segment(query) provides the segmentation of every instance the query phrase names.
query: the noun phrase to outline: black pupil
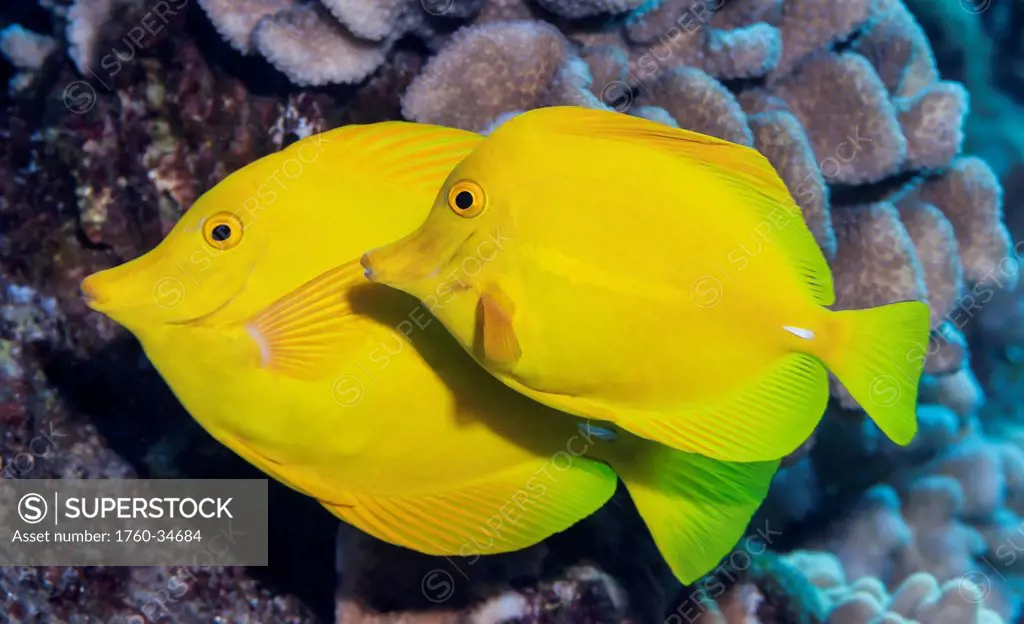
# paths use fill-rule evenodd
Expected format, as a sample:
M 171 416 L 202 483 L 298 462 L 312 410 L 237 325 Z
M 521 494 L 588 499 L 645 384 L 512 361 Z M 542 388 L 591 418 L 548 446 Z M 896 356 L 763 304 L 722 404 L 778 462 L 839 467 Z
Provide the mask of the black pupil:
M 212 232 L 212 238 L 216 241 L 220 242 L 228 239 L 231 235 L 231 229 L 228 225 L 220 224 L 215 227 Z
M 458 208 L 462 210 L 466 210 L 473 206 L 474 198 L 471 192 L 465 191 L 461 191 L 456 196 L 455 203 Z

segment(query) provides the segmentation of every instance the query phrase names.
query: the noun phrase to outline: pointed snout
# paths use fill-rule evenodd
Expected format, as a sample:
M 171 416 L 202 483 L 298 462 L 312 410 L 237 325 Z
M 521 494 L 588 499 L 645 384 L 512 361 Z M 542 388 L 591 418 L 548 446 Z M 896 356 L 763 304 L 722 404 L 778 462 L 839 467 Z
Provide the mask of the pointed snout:
M 396 288 L 403 289 L 436 274 L 439 266 L 439 261 L 432 249 L 426 249 L 415 236 L 364 253 L 359 261 L 364 270 L 364 275 L 369 281 L 388 285 Z
M 82 280 L 80 284 L 80 293 L 83 300 L 90 308 L 94 305 L 101 305 L 102 303 L 95 285 L 95 281 L 91 275 Z
M 115 270 L 111 269 L 97 272 L 84 278 L 79 284 L 80 294 L 85 304 L 90 308 L 97 311 L 106 313 L 114 297 L 111 291 L 111 285 L 110 274 Z
M 149 277 L 148 270 L 153 263 L 147 254 L 125 263 L 90 274 L 81 281 L 79 287 L 81 296 L 85 304 L 91 309 L 104 314 L 120 322 L 123 311 L 141 306 L 152 301 L 149 285 L 153 284 Z

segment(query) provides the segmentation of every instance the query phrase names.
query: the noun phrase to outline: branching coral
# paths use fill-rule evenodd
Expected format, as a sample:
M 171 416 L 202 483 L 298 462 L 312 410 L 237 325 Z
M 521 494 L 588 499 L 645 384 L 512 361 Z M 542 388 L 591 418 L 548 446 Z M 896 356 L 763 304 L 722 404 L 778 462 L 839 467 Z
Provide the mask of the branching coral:
M 257 51 L 297 85 L 319 85 L 341 83 L 358 83 L 383 65 L 394 43 L 407 33 L 423 31 L 428 39 L 434 34 L 428 23 L 431 18 L 463 18 L 475 13 L 481 6 L 480 0 L 390 0 L 370 3 L 351 0 L 326 0 L 322 2 L 295 0 L 246 0 L 242 3 L 223 0 L 201 0 L 200 4 L 221 35 L 243 54 Z
M 263 18 L 290 10 L 298 5 L 297 0 L 251 0 L 241 3 L 230 0 L 200 0 L 200 4 L 222 37 L 240 52 L 247 54 L 253 51 L 252 33 Z
M 713 20 L 711 10 L 722 3 L 694 2 L 687 0 L 669 0 L 638 16 L 627 25 L 625 35 L 631 49 L 632 68 L 637 81 L 650 82 L 661 72 L 679 67 L 697 67 L 720 79 L 751 78 L 761 76 L 777 65 L 781 50 L 780 32 L 775 28 L 759 20 L 771 11 L 770 2 L 756 2 L 725 12 L 722 20 Z
M 966 354 L 959 324 L 947 325 L 963 291 L 1006 262 L 1010 245 L 1002 223 L 998 184 L 979 160 L 956 158 L 963 140 L 962 124 L 968 108 L 963 86 L 940 80 L 930 48 L 914 18 L 898 0 L 880 0 L 873 14 L 868 0 L 838 4 L 807 0 L 782 3 L 766 0 L 711 3 L 668 0 L 630 18 L 623 27 L 583 37 L 593 43 L 580 51 L 594 78 L 589 89 L 608 107 L 648 117 L 758 148 L 777 167 L 835 272 L 839 309 L 875 306 L 910 297 L 930 302 L 935 336 L 926 355 L 929 374 L 950 374 L 965 364 Z M 502 113 L 555 104 L 596 105 L 579 94 L 586 81 L 570 49 L 556 32 L 520 22 L 515 25 L 472 25 L 452 40 L 414 82 L 406 96 L 404 112 L 410 118 L 478 130 Z M 507 69 L 519 49 L 532 60 L 519 62 L 531 81 L 508 87 Z M 488 48 L 499 33 L 507 39 L 499 54 Z M 1017 275 L 1005 271 L 999 287 L 1012 287 Z M 759 82 L 722 83 L 731 78 L 760 78 Z M 837 387 L 838 396 L 849 408 L 857 405 Z M 623 77 L 622 57 L 630 58 Z M 468 93 L 485 102 L 479 107 Z
M 581 18 L 613 13 L 623 13 L 642 7 L 648 0 L 536 0 L 538 5 L 554 13 L 567 18 Z
M 637 104 L 662 106 L 682 126 L 751 145 L 738 127 L 749 126 L 755 147 L 770 158 L 803 211 L 807 222 L 834 269 L 839 308 L 861 308 L 907 298 L 928 300 L 936 333 L 927 355 L 927 371 L 936 374 L 954 373 L 967 358 L 958 322 L 948 326 L 966 288 L 998 273 L 998 288 L 1011 288 L 1016 280 L 1015 264 L 1008 261 L 1009 240 L 1001 220 L 999 186 L 981 160 L 956 158 L 963 141 L 962 125 L 967 112 L 967 94 L 960 84 L 940 81 L 931 50 L 917 22 L 898 0 L 880 0 L 874 10 L 867 0 L 839 4 L 804 0 L 783 3 L 737 0 L 711 15 L 708 3 L 665 2 L 625 27 L 633 61 L 629 81 L 638 88 Z M 742 77 L 763 76 L 763 84 L 731 83 L 725 88 L 712 79 L 738 77 L 709 65 L 707 42 L 720 35 L 748 39 L 729 56 L 741 60 L 769 30 L 757 35 L 749 29 L 758 25 L 772 28 L 780 35 L 781 53 L 761 67 L 749 62 Z M 914 181 L 896 193 L 885 191 L 886 185 L 915 174 Z M 856 405 L 838 387 L 840 399 L 850 408 Z
M 126 6 L 141 6 L 141 0 L 76 0 L 67 13 L 67 26 L 65 34 L 69 48 L 69 56 L 81 74 L 88 75 L 96 54 L 103 27 L 110 21 L 115 11 Z
M 940 585 L 936 578 L 926 573 L 911 575 L 890 593 L 878 580 L 870 577 L 849 576 L 840 563 L 833 555 L 823 552 L 799 551 L 785 558 L 802 570 L 819 590 L 828 605 L 826 624 L 866 624 L 880 622 L 893 623 L 912 621 L 922 624 L 1003 624 L 1004 620 L 996 613 L 983 607 L 983 590 L 968 579 L 955 580 Z
M 711 135 L 749 146 L 753 144 L 753 137 L 738 102 L 724 86 L 701 69 L 679 67 L 667 72 L 661 77 L 655 90 L 645 93 L 640 102 L 664 108 L 683 128 Z
M 221 35 L 242 53 L 249 54 L 258 51 L 279 70 L 298 85 L 312 85 L 359 82 L 383 64 L 395 37 L 390 37 L 380 41 L 370 37 L 359 38 L 334 19 L 324 6 L 316 3 L 303 4 L 295 0 L 247 0 L 241 3 L 224 0 L 202 0 L 200 4 Z M 375 12 L 368 5 L 364 11 L 352 11 L 356 15 L 366 19 L 353 21 L 369 31 L 374 28 L 368 24 Z M 342 3 L 333 3 L 336 11 Z
M 584 106 L 599 108 L 604 106 L 589 89 L 591 80 L 587 67 L 569 42 L 555 27 L 539 22 L 517 21 L 491 23 L 468 28 L 454 34 L 447 46 L 428 62 L 420 76 L 411 84 L 403 99 L 403 114 L 412 120 L 480 131 L 496 117 L 504 113 L 560 104 Z
M 998 288 L 1012 289 L 1017 280 L 1017 264 L 1011 257 L 1011 243 L 1009 234 L 1002 222 L 1002 190 L 996 176 L 984 161 L 975 157 L 963 157 L 954 161 L 946 175 L 925 180 L 918 191 L 919 199 L 937 206 L 952 223 L 964 267 L 964 276 L 969 285 L 988 281 Z
M 961 439 L 930 462 L 903 476 L 896 476 L 893 485 L 880 485 L 867 492 L 848 520 L 837 523 L 832 533 L 813 545 L 835 553 L 850 579 L 878 578 L 891 588 L 924 571 L 942 583 L 962 583 L 969 581 L 981 590 L 980 602 L 1010 618 L 1018 612 L 1020 600 L 1008 581 L 1024 572 L 1015 544 L 1021 542 L 1015 533 L 1021 525 L 1020 515 L 1024 512 L 1024 450 L 1018 445 L 995 440 L 968 431 Z
M 47 60 L 58 49 L 58 42 L 52 37 L 31 31 L 14 24 L 0 30 L 0 53 L 9 60 L 19 72 L 11 81 L 9 85 L 9 92 L 16 93 L 28 88 L 33 80 L 35 73 L 42 69 Z
M 907 450 L 888 446 L 871 424 L 832 406 L 818 437 L 786 462 L 768 507 L 781 505 L 804 520 L 824 511 L 838 478 L 821 469 L 819 457 L 836 445 L 875 448 L 872 453 L 842 455 L 834 473 L 857 465 L 869 474 L 849 496 L 878 481 L 851 519 L 810 545 L 836 552 L 831 570 L 806 568 L 826 613 L 780 599 L 780 588 L 800 575 L 750 574 L 702 612 L 700 622 L 898 622 L 900 618 L 938 624 L 995 621 L 980 605 L 959 599 L 950 582 L 983 570 L 982 555 L 1008 575 L 1022 572 L 1012 545 L 1024 502 L 1024 456 L 1010 446 L 963 431 L 984 397 L 970 367 L 965 334 L 989 291 L 1012 286 L 1018 277 L 1003 219 L 999 183 L 984 161 L 960 155 L 968 98 L 960 84 L 941 80 L 930 47 L 916 21 L 899 0 L 661 0 L 382 0 L 199 0 L 203 10 L 223 38 L 242 54 L 262 56 L 299 86 L 367 82 L 360 88 L 259 98 L 195 62 L 200 53 L 172 46 L 178 83 L 156 80 L 148 58 L 86 120 L 75 162 L 66 171 L 76 188 L 68 195 L 76 233 L 125 257 L 142 249 L 126 235 L 130 205 L 157 206 L 145 223 L 163 232 L 199 192 L 230 171 L 321 122 L 333 125 L 314 98 L 352 124 L 399 117 L 486 132 L 521 111 L 558 104 L 603 107 L 747 144 L 764 153 L 787 185 L 833 270 L 839 309 L 879 305 L 900 299 L 922 299 L 930 304 L 933 333 L 927 356 L 923 394 L 956 410 L 921 407 L 919 436 Z M 622 597 L 594 575 L 536 582 L 533 592 L 507 592 L 469 611 L 443 613 L 452 620 L 543 619 L 545 611 L 583 613 L 601 606 L 597 620 L 622 618 Z M 110 15 L 137 0 L 79 0 L 54 22 L 64 31 L 74 64 L 84 75 L 111 27 Z M 889 477 L 897 452 L 937 459 L 906 479 Z M 987 605 L 1009 616 L 1015 607 L 996 583 Z M 836 384 L 837 403 L 855 409 L 854 401 Z M 420 578 L 414 578 L 407 594 L 418 596 Z
M 385 61 L 386 46 L 356 39 L 348 35 L 339 24 L 331 20 L 322 7 L 308 5 L 275 14 L 261 20 L 251 35 L 253 43 L 272 64 L 300 85 L 315 85 L 336 82 L 357 82 L 372 72 Z

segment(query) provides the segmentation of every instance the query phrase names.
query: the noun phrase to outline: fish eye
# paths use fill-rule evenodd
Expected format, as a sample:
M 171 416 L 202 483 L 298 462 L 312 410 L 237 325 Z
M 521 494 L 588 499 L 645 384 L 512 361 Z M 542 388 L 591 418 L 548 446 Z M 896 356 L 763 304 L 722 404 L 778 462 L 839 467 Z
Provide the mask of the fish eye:
M 485 196 L 482 188 L 474 182 L 470 181 L 460 181 L 453 185 L 448 193 L 448 205 L 455 213 L 462 217 L 469 218 L 475 217 L 483 211 L 485 204 Z
M 243 232 L 243 226 L 241 220 L 232 212 L 220 212 L 207 219 L 203 224 L 203 236 L 208 244 L 220 250 L 227 250 L 237 245 L 241 240 Z

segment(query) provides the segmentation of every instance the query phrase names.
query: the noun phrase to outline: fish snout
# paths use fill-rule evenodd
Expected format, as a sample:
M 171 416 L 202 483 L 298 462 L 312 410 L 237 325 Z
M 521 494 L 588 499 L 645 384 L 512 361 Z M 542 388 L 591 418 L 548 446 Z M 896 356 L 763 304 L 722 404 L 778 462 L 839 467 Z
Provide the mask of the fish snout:
M 94 276 L 90 275 L 83 279 L 80 284 L 80 294 L 86 305 L 92 308 L 102 303 L 102 299 L 99 295 L 95 285 L 95 281 Z
M 442 267 L 434 258 L 437 254 L 430 248 L 425 249 L 414 239 L 411 244 L 405 240 L 368 251 L 361 256 L 360 263 L 363 268 L 366 279 L 372 282 L 389 286 L 410 292 L 418 286 L 436 277 Z

